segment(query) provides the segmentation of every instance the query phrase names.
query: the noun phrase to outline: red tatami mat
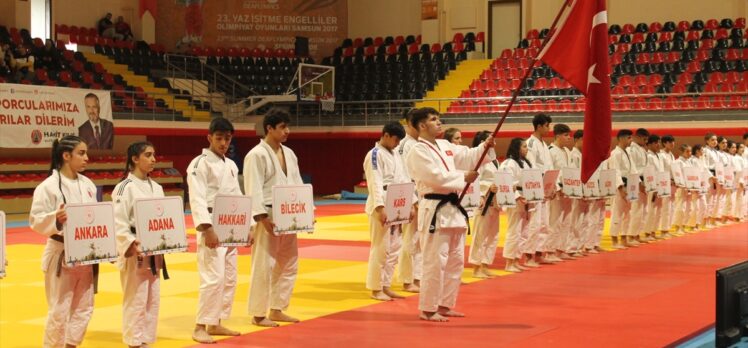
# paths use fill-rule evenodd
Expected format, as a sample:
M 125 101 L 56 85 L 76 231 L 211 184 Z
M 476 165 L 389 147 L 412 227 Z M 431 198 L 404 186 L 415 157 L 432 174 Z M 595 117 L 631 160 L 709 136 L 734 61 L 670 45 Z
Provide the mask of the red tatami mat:
M 443 347 L 662 347 L 709 325 L 714 322 L 714 273 L 716 269 L 748 259 L 748 222 L 621 251 L 610 252 L 514 275 L 474 283 L 462 287 L 457 309 L 467 313 L 467 318 L 453 319 L 448 323 L 428 323 L 417 319 L 417 297 L 369 306 L 291 325 L 220 341 L 220 346 L 233 347 Z

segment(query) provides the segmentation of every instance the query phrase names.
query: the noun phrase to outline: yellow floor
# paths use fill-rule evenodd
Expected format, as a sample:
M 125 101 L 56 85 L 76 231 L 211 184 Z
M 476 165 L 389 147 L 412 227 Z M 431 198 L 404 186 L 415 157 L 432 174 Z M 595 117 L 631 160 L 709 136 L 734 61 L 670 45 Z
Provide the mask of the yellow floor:
M 40 261 L 43 245 L 18 244 L 8 246 L 9 276 L 0 281 L 0 348 L 41 346 L 47 307 L 45 301 L 43 275 L 40 269 Z M 289 313 L 303 320 L 307 320 L 376 303 L 370 299 L 364 285 L 367 269 L 365 261 L 338 261 L 314 259 L 300 259 L 299 273 Z M 154 347 L 182 347 L 194 344 L 190 337 L 193 326 L 197 301 L 198 278 L 195 253 L 168 254 L 170 280 L 162 282 L 158 340 Z M 114 265 L 106 264 L 101 267 L 99 292 L 96 296 L 94 313 L 82 347 L 104 347 L 121 346 L 121 293 L 119 273 Z M 368 241 L 368 224 L 364 213 L 318 218 L 317 233 L 299 236 L 304 239 Z M 246 311 L 250 268 L 250 256 L 239 256 L 239 276 L 232 318 L 226 322 L 227 326 L 245 333 L 266 330 L 251 325 Z M 470 277 L 471 271 L 467 268 L 462 276 L 465 282 L 479 281 Z M 502 214 L 501 229 L 502 245 L 505 232 L 505 218 Z M 498 271 L 503 276 L 509 273 Z

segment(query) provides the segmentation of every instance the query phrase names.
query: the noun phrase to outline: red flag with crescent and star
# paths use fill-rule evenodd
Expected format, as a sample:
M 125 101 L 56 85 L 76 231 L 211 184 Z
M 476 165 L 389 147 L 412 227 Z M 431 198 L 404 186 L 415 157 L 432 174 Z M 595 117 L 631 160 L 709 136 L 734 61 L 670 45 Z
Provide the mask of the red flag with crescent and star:
M 582 181 L 586 183 L 602 162 L 608 158 L 610 150 L 612 125 L 610 84 L 608 54 L 606 0 L 571 0 L 566 3 L 570 8 L 568 15 L 554 32 L 538 57 L 558 73 L 586 97 L 584 117 L 584 137 L 581 175 Z

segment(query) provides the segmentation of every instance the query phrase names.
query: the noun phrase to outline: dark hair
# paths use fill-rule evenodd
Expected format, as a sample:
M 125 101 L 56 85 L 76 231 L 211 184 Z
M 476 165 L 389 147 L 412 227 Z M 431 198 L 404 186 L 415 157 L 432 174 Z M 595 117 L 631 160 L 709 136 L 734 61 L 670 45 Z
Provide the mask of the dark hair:
M 682 144 L 679 148 L 679 149 L 681 153 L 685 151 L 686 149 L 692 147 L 688 144 Z
M 650 134 L 651 133 L 647 130 L 643 128 L 637 128 L 635 132 L 636 136 L 643 137 L 648 137 Z
M 722 136 L 717 136 L 717 147 L 715 148 L 719 149 L 719 144 L 723 142 L 723 141 L 727 139 L 726 138 Z
M 93 98 L 97 100 L 98 103 L 99 101 L 99 99 L 97 95 L 93 93 L 89 93 L 85 95 L 84 100 L 86 99 Z
M 227 132 L 233 134 L 234 130 L 233 124 L 227 119 L 222 117 L 216 117 L 211 120 L 209 127 L 209 133 L 212 134 L 216 132 Z
M 583 137 L 583 130 L 576 130 L 573 136 L 575 140 L 579 139 Z
M 129 173 L 134 170 L 135 164 L 132 158 L 140 156 L 144 152 L 145 152 L 148 146 L 153 147 L 153 144 L 147 141 L 138 141 L 140 142 L 135 142 L 129 145 L 127 149 L 127 154 L 126 163 L 122 180 L 126 179 Z
M 491 135 L 491 132 L 487 130 L 483 130 L 476 133 L 473 139 L 472 143 L 472 147 L 477 147 Z
M 545 114 L 541 113 L 534 115 L 532 122 L 535 131 L 537 127 L 545 124 L 549 124 L 552 122 L 552 118 L 549 116 Z
M 694 155 L 697 151 L 702 150 L 703 147 L 702 144 L 695 144 L 692 148 L 692 152 Z
M 405 132 L 404 127 L 398 122 L 395 121 L 385 124 L 382 130 L 382 135 L 387 134 L 398 137 L 398 139 L 403 139 L 405 136 Z
M 725 151 L 728 152 L 729 152 L 729 149 L 734 145 L 735 145 L 737 144 L 733 141 L 732 140 L 728 140 L 727 145 Z M 736 148 L 737 150 L 737 147 Z
M 267 127 L 276 128 L 276 126 L 282 123 L 290 124 L 290 116 L 288 112 L 282 109 L 276 108 L 272 108 L 264 115 L 263 122 L 263 131 L 267 133 Z
M 704 137 L 704 140 L 707 141 L 711 138 L 715 136 L 716 136 L 716 134 L 712 132 L 707 132 Z
M 664 144 L 664 143 L 675 142 L 675 140 L 673 136 L 671 135 L 665 135 L 661 137 L 660 141 Z
M 743 137 L 743 141 L 744 140 L 748 139 L 748 132 L 744 133 L 742 139 Z
M 60 139 L 57 139 L 53 141 L 51 152 L 51 160 L 49 172 L 50 176 L 54 170 L 60 170 L 64 163 L 63 154 L 67 152 L 68 153 L 72 153 L 75 148 L 81 143 L 85 143 L 83 139 L 77 136 L 71 135 L 67 135 Z
M 617 134 L 617 138 L 619 139 L 623 137 L 632 136 L 633 134 L 633 132 L 629 129 L 620 129 Z
M 523 162 L 527 163 L 531 168 L 531 165 L 527 159 L 521 156 L 520 153 L 521 145 L 525 140 L 522 138 L 516 137 L 518 138 L 513 138 L 510 142 L 508 149 L 507 148 L 506 158 L 515 160 L 519 164 L 520 168 L 524 168 Z
M 413 128 L 418 129 L 419 124 L 427 120 L 429 115 L 439 115 L 438 111 L 430 107 L 423 107 L 412 110 L 409 114 L 410 114 L 410 123 Z
M 450 142 L 454 139 L 456 133 L 460 132 L 460 130 L 456 128 L 448 128 L 444 133 L 444 139 Z
M 554 135 L 554 136 L 563 135 L 561 134 L 571 133 L 571 130 L 569 126 L 565 124 L 561 123 L 554 125 L 553 129 Z
M 407 122 L 409 122 L 412 112 L 416 109 L 410 108 L 404 108 L 402 112 L 402 119 L 406 121 Z
M 653 143 L 657 143 L 660 141 L 660 137 L 659 136 L 655 134 L 652 134 L 648 136 L 646 144 L 648 145 Z

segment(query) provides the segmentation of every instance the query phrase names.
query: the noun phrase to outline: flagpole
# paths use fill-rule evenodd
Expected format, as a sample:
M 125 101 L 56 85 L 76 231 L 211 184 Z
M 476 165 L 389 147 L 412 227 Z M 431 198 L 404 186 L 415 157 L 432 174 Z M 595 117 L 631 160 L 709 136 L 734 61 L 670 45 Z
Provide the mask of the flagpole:
M 494 138 L 500 129 L 508 115 L 511 108 L 514 104 L 518 97 L 522 87 L 532 72 L 538 60 L 537 56 L 541 53 L 553 35 L 556 27 L 563 13 L 569 6 L 572 0 L 565 0 L 565 1 L 555 18 L 549 30 L 549 34 L 545 38 L 537 54 L 533 57 L 530 65 L 527 71 L 522 78 L 517 89 L 513 91 L 512 97 L 509 102 L 503 114 L 495 128 L 492 134 Z M 489 151 L 489 147 L 485 147 L 473 171 L 477 171 L 480 167 L 483 160 Z M 459 197 L 460 202 L 470 186 L 469 182 L 463 189 Z

